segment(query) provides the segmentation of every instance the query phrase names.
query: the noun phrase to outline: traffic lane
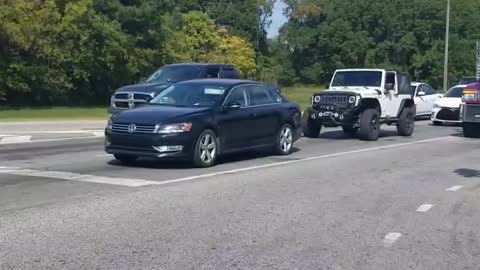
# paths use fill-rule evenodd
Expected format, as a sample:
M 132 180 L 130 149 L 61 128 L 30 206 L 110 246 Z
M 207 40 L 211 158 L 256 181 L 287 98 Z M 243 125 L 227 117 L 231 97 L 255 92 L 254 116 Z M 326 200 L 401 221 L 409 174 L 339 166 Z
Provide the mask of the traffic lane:
M 394 127 L 384 127 L 380 140 L 376 142 L 364 142 L 357 139 L 346 137 L 340 129 L 324 129 L 320 138 L 316 139 L 303 138 L 295 144 L 296 149 L 294 153 L 288 156 L 272 156 L 267 152 L 253 152 L 222 158 L 217 166 L 204 169 L 192 168 L 189 163 L 169 162 L 154 160 L 141 160 L 130 166 L 123 165 L 101 152 L 103 145 L 98 144 L 98 152 L 94 152 L 91 147 L 89 152 L 70 153 L 30 159 L 26 165 L 25 159 L 21 161 L 1 162 L 0 166 L 9 166 L 34 169 L 62 171 L 110 177 L 124 177 L 154 181 L 168 181 L 191 177 L 231 172 L 287 162 L 298 161 L 307 158 L 326 156 L 373 148 L 433 139 L 449 136 L 457 136 L 461 130 L 457 127 L 433 127 L 424 122 L 418 125 L 413 137 L 398 137 Z
M 70 121 L 28 121 L 10 122 L 6 122 L 0 123 L 0 134 L 6 133 L 21 133 L 28 132 L 51 131 L 61 131 L 84 130 L 95 130 L 104 129 L 107 124 L 108 120 L 87 120 L 81 121 L 72 120 Z
M 404 146 L 333 157 L 319 161 L 314 160 L 256 171 L 250 171 L 213 177 L 202 181 L 141 189 L 136 192 L 61 204 L 56 204 L 5 215 L 0 222 L 2 239 L 7 239 L 0 248 L 5 268 L 32 269 L 76 269 L 80 268 L 123 269 L 260 269 L 313 269 L 330 267 L 334 269 L 404 269 L 422 255 L 436 260 L 428 260 L 423 263 L 426 269 L 447 269 L 447 260 L 462 260 L 461 254 L 452 254 L 433 238 L 428 240 L 434 245 L 428 250 L 412 244 L 422 238 L 421 229 L 411 226 L 417 224 L 416 207 L 431 196 L 440 196 L 447 187 L 461 180 L 457 170 L 459 166 L 475 166 L 473 158 L 478 150 L 471 146 L 477 143 L 460 137 L 425 144 Z M 456 218 L 462 226 L 478 232 L 479 212 L 472 212 L 469 222 Z M 404 235 L 391 246 L 386 248 L 382 240 L 389 233 L 398 231 Z M 445 221 L 434 216 L 423 221 L 435 225 Z M 473 261 L 465 261 L 466 266 Z

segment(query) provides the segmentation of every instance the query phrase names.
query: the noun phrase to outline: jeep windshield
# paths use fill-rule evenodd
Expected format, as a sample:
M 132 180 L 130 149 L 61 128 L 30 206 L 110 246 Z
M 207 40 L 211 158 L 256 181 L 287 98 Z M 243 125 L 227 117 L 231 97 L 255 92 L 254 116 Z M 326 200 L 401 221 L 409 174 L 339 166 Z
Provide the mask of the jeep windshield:
M 331 84 L 332 87 L 342 87 L 340 86 L 349 87 L 355 86 L 358 87 L 381 87 L 382 79 L 382 72 L 378 71 L 338 71 L 335 75 L 333 80 Z
M 189 80 L 196 79 L 200 77 L 203 70 L 201 66 L 166 66 L 156 72 L 149 77 L 146 82 L 149 83 L 161 83 L 163 82 L 168 83 L 172 83 Z
M 159 105 L 181 107 L 213 107 L 218 104 L 223 100 L 223 96 L 226 90 L 224 87 L 217 85 L 212 85 L 193 83 L 195 84 L 185 83 L 173 85 L 163 91 L 148 103 L 152 105 Z

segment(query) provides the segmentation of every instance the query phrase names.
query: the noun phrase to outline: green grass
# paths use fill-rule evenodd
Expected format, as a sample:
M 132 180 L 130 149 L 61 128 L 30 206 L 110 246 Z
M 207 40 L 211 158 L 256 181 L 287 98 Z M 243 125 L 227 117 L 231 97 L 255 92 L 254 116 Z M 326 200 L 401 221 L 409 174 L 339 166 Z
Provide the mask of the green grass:
M 281 88 L 282 92 L 282 94 L 286 97 L 292 102 L 296 103 L 300 105 L 302 110 L 306 109 L 307 107 L 311 105 L 311 97 L 313 93 L 315 93 L 319 92 L 325 88 L 323 86 L 301 85 L 294 85 L 296 86 L 289 87 L 285 87 Z
M 108 119 L 107 107 L 95 108 L 80 108 L 58 107 L 54 107 L 52 108 L 40 109 L 22 108 L 18 109 L 0 110 L 0 122 L 25 121 L 50 121 L 73 120 L 103 120 Z

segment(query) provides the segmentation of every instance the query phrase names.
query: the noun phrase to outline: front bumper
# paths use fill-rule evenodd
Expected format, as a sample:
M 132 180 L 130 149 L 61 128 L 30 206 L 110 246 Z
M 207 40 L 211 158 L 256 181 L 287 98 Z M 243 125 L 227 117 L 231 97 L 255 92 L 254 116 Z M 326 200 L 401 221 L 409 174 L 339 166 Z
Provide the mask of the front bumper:
M 311 120 L 320 122 L 323 126 L 349 126 L 353 125 L 358 122 L 358 118 L 355 113 L 357 111 L 353 108 L 343 108 L 335 106 L 326 106 L 322 108 L 314 107 L 309 109 L 310 117 Z
M 480 123 L 480 104 L 462 104 L 461 109 L 460 118 L 462 122 L 475 123 Z
M 431 114 L 431 121 L 437 122 L 450 123 L 461 123 L 460 116 L 460 109 L 458 108 L 451 108 L 443 107 L 441 108 L 434 108 Z
M 191 133 L 169 134 L 165 135 L 161 134 L 140 134 L 136 133 L 132 134 L 123 132 L 115 132 L 106 130 L 105 143 L 105 151 L 110 154 L 116 154 L 131 155 L 139 157 L 145 157 L 167 159 L 188 159 L 192 156 L 195 142 L 194 138 Z M 167 147 L 181 147 L 183 149 L 174 151 L 158 150 L 159 149 Z

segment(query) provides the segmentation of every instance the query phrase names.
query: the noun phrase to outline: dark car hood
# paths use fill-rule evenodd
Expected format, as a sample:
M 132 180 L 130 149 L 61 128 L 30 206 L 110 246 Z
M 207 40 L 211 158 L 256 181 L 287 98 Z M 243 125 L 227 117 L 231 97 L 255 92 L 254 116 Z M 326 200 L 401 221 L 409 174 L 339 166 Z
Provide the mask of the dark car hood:
M 149 125 L 176 123 L 186 121 L 190 121 L 194 117 L 203 114 L 209 113 L 214 109 L 201 107 L 202 108 L 191 108 L 179 107 L 156 105 L 147 105 L 131 110 L 122 112 L 118 114 L 113 117 L 113 122 L 116 123 L 130 124 L 131 123 Z
M 151 93 L 158 93 L 170 86 L 172 84 L 168 83 L 161 82 L 159 83 L 145 83 L 130 85 L 125 86 L 116 91 L 116 93 L 129 92 Z

